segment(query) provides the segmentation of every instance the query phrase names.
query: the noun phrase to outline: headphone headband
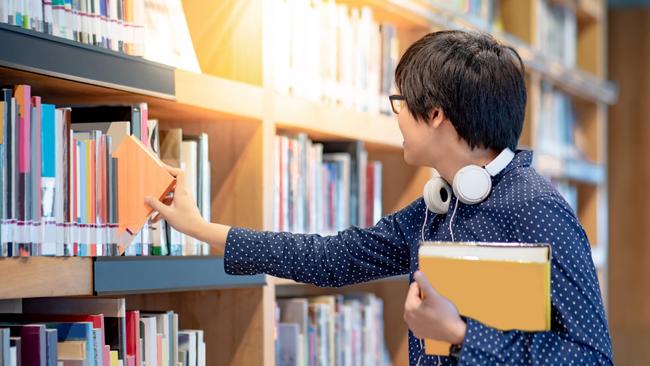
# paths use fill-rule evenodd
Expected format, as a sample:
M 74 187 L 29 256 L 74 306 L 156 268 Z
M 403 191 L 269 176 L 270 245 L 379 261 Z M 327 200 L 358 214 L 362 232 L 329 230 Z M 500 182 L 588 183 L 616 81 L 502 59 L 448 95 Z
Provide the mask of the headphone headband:
M 507 167 L 513 159 L 515 155 L 513 151 L 506 147 L 494 160 L 485 166 L 485 170 L 493 177 L 497 175 Z

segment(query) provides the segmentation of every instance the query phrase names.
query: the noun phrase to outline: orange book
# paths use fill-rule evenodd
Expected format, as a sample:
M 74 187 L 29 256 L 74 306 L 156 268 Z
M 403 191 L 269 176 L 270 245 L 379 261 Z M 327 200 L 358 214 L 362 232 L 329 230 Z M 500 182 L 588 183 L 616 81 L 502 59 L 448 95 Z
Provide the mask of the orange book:
M 150 207 L 144 203 L 144 196 L 150 196 L 162 199 L 174 189 L 176 180 L 164 167 L 157 157 L 152 153 L 138 140 L 132 136 L 127 136 L 112 155 L 117 159 L 118 209 L 118 245 L 128 245 L 134 237 L 143 227 L 152 211 Z
M 491 327 L 502 330 L 544 331 L 550 330 L 551 314 L 550 291 L 550 246 L 512 243 L 462 243 L 428 242 L 422 244 L 419 250 L 419 263 L 420 269 L 440 295 L 444 296 L 455 304 L 460 314 L 477 320 Z M 425 353 L 433 355 L 449 355 L 450 344 L 433 340 L 425 339 Z

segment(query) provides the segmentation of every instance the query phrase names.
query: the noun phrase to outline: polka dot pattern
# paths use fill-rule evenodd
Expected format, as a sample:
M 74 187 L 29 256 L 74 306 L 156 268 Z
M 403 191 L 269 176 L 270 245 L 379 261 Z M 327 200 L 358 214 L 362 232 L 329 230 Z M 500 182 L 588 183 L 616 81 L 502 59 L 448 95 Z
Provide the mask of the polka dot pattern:
M 542 177 L 531 167 L 532 151 L 518 151 L 512 162 L 493 179 L 493 190 L 485 201 L 476 205 L 464 205 L 452 197 L 450 213 L 456 208 L 456 215 L 428 215 L 424 234 L 425 240 L 452 241 L 451 228 L 456 241 L 548 243 L 552 245 L 551 282 L 552 326 L 549 332 L 498 331 L 468 317 L 466 338 L 457 364 L 462 365 L 548 365 L 611 365 L 613 357 L 608 327 L 587 237 L 574 212 L 546 178 Z M 425 218 L 425 205 L 421 197 L 402 210 L 382 218 L 373 228 L 363 229 L 353 227 L 332 236 L 261 232 L 238 228 L 230 229 L 225 252 L 225 270 L 231 274 L 251 274 L 264 273 L 322 286 L 337 287 L 385 277 L 409 273 L 410 281 L 418 266 L 417 254 Z M 409 331 L 409 357 L 411 365 L 451 365 L 457 362 L 449 357 L 425 356 L 418 341 Z

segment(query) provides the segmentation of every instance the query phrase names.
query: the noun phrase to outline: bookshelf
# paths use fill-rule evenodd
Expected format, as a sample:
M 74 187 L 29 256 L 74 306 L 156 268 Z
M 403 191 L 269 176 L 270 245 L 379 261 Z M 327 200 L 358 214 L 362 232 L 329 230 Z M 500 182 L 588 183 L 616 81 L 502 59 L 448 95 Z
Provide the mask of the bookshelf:
M 29 258 L 0 258 L 0 273 L 6 281 L 0 292 L 0 299 L 11 299 L 32 297 L 92 295 L 93 291 L 92 270 L 92 260 L 88 258 L 75 257 L 65 258 L 39 257 Z
M 403 161 L 399 130 L 394 117 L 276 92 L 270 76 L 271 41 L 263 35 L 266 19 L 263 0 L 234 1 L 182 0 L 192 38 L 204 74 L 178 70 L 147 61 L 4 25 L 0 26 L 0 44 L 11 46 L 0 49 L 0 79 L 4 85 L 23 83 L 32 85 L 33 92 L 49 103 L 64 104 L 148 102 L 150 117 L 159 119 L 162 127 L 181 127 L 190 133 L 206 132 L 210 139 L 210 156 L 219 157 L 211 162 L 212 221 L 263 230 L 273 228 L 273 139 L 276 133 L 307 133 L 310 139 L 364 140 L 370 159 L 380 160 L 384 166 L 382 198 L 384 214 L 398 210 L 420 195 L 430 170 L 405 165 Z M 14 284 L 0 290 L 0 298 L 81 295 L 126 295 L 129 308 L 173 309 L 179 313 L 183 328 L 205 328 L 210 364 L 274 365 L 274 343 L 275 299 L 279 296 L 302 296 L 369 291 L 383 299 L 387 345 L 394 365 L 404 365 L 408 359 L 406 331 L 402 316 L 407 280 L 402 277 L 339 289 L 323 289 L 265 276 L 230 277 L 224 274 L 221 256 L 166 258 L 24 258 L 0 260 L 0 272 Z M 607 263 L 607 223 L 606 146 L 607 106 L 616 99 L 617 89 L 605 79 L 605 6 L 602 0 L 557 0 L 552 2 L 574 10 L 577 18 L 576 67 L 568 67 L 536 48 L 536 21 L 539 10 L 539 0 L 499 0 L 503 30 L 482 20 L 425 0 L 346 0 L 339 3 L 373 8 L 375 18 L 395 24 L 401 52 L 411 43 L 429 31 L 447 28 L 466 28 L 490 32 L 519 51 L 526 64 L 529 102 L 521 146 L 535 147 L 540 119 L 542 81 L 567 95 L 574 105 L 584 141 L 582 160 L 549 155 L 537 159 L 539 169 L 549 176 L 577 186 L 578 214 L 589 236 L 605 295 Z

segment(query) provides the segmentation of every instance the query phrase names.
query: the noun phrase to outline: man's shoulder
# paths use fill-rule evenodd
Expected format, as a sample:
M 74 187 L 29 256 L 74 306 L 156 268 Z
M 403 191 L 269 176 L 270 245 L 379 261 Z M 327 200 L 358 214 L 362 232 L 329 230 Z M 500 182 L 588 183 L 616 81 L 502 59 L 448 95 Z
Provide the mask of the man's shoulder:
M 542 176 L 532 167 L 528 166 L 514 169 L 500 179 L 494 188 L 495 196 L 500 197 L 510 202 L 510 206 L 517 211 L 531 205 L 536 205 L 543 204 L 549 207 L 556 206 L 558 209 L 572 211 L 569 205 L 563 197 L 547 177 Z

